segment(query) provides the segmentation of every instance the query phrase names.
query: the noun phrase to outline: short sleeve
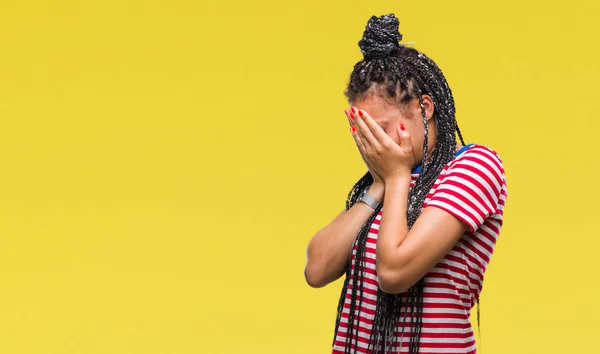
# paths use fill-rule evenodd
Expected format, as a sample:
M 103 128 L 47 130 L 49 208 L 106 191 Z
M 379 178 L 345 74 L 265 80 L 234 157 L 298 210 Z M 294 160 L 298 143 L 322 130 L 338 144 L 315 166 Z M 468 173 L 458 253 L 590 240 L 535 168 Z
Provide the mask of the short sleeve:
M 488 217 L 500 211 L 503 198 L 506 193 L 504 168 L 498 154 L 486 147 L 476 144 L 468 149 L 449 164 L 431 198 L 425 207 L 430 206 L 436 207 L 446 211 L 467 224 L 472 232 L 476 231 Z

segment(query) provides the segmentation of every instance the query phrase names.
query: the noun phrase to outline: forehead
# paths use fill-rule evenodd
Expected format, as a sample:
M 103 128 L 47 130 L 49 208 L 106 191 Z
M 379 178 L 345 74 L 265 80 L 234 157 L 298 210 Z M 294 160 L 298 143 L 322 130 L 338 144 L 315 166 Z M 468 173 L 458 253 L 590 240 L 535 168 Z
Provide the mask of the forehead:
M 349 103 L 354 107 L 358 109 L 366 111 L 379 125 L 387 121 L 394 120 L 402 116 L 402 114 L 399 108 L 376 95 L 371 95 L 364 99 L 354 101 Z

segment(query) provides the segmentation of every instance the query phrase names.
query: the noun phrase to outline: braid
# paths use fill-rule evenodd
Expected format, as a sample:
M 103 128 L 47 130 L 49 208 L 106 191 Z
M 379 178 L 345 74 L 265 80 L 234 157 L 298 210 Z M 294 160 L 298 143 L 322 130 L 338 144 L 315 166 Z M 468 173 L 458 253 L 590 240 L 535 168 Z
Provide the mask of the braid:
M 460 139 L 462 145 L 464 146 L 466 145 L 463 138 L 462 134 L 457 124 L 456 129 L 457 133 Z
M 382 45 L 363 48 L 365 58 L 354 66 L 347 89 L 345 93 L 349 101 L 365 98 L 370 94 L 375 93 L 401 107 L 415 98 L 419 100 L 424 127 L 424 136 L 422 170 L 409 192 L 407 214 L 408 226 L 410 230 L 421 213 L 424 202 L 429 192 L 446 165 L 454 158 L 456 149 L 456 132 L 464 146 L 462 135 L 456 124 L 454 99 L 445 77 L 439 68 L 431 59 L 414 49 L 400 46 L 396 44 L 392 49 Z M 387 294 L 378 289 L 377 301 L 368 350 L 377 353 L 385 353 L 396 350 L 404 338 L 404 332 L 407 327 L 410 331 L 409 354 L 415 354 L 419 352 L 423 316 L 423 301 L 424 277 L 403 294 Z M 348 291 L 350 291 L 349 317 L 346 332 L 345 353 L 352 353 L 357 346 L 359 321 L 354 314 L 362 308 L 363 282 L 363 272 L 365 265 L 366 240 L 371 226 L 381 209 L 381 205 L 363 225 L 357 236 L 355 253 L 350 257 L 343 289 L 339 300 L 336 333 L 339 329 L 341 315 Z M 429 139 L 428 121 L 423 102 L 423 95 L 429 95 L 434 103 L 437 134 L 437 138 L 431 157 L 428 161 Z M 350 209 L 357 201 L 358 195 L 373 183 L 372 175 L 367 172 L 353 187 L 347 197 L 346 210 Z M 363 45 L 369 31 L 385 31 L 389 17 L 384 16 L 381 23 L 369 23 L 363 39 Z M 410 318 L 410 324 L 406 324 L 406 317 Z M 401 324 L 401 334 L 396 333 Z M 399 319 L 403 312 L 405 318 Z M 384 49 L 388 51 L 382 55 Z
M 357 301 L 357 299 L 362 299 L 364 286 L 363 279 L 363 270 L 365 266 L 366 238 L 368 234 L 370 227 L 381 210 L 383 205 L 380 205 L 363 225 L 359 232 L 356 243 L 356 256 L 352 255 L 349 259 L 349 263 L 346 270 L 346 276 L 338 304 L 335 331 L 337 333 L 346 297 L 351 285 L 350 294 L 351 299 L 350 303 L 348 323 L 345 349 L 346 353 L 352 353 L 352 348 L 357 346 L 358 337 L 357 332 L 359 324 L 359 319 L 354 317 L 357 308 L 360 313 L 362 309 L 362 301 Z M 371 186 L 373 182 L 373 178 L 369 171 L 353 186 L 349 193 L 346 202 L 346 210 L 349 210 L 357 201 L 359 195 L 363 191 Z

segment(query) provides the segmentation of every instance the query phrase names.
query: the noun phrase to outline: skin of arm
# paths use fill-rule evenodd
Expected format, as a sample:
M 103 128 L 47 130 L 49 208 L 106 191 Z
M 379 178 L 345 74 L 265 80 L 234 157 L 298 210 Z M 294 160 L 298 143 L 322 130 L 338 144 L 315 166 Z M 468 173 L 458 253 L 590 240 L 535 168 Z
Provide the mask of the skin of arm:
M 380 288 L 387 293 L 401 293 L 406 291 L 433 268 L 454 246 L 467 229 L 467 225 L 463 222 L 447 212 L 435 207 L 426 207 L 409 232 L 406 218 L 410 183 L 410 175 L 386 181 L 385 197 L 386 201 L 382 216 L 377 243 L 376 265 Z
M 361 152 L 374 171 L 383 178 L 385 187 L 385 200 L 377 243 L 376 267 L 380 289 L 387 293 L 401 293 L 407 290 L 426 274 L 450 251 L 467 229 L 467 225 L 457 218 L 444 210 L 434 207 L 426 207 L 420 215 L 412 228 L 408 230 L 407 216 L 408 198 L 411 180 L 411 170 L 414 159 L 410 135 L 401 123 L 397 128 L 399 144 L 389 137 L 367 112 L 360 110 L 358 114 L 360 118 L 355 120 L 356 129 L 352 131 Z
M 307 260 L 304 273 L 306 281 L 311 287 L 318 288 L 323 287 L 336 280 L 343 275 L 348 263 L 354 240 L 360 229 L 369 218 L 373 214 L 374 210 L 364 203 L 355 203 L 348 211 L 342 212 L 329 224 L 315 234 L 310 241 L 307 248 Z M 369 188 L 369 194 L 378 200 L 382 201 L 385 188 L 382 182 L 376 182 Z

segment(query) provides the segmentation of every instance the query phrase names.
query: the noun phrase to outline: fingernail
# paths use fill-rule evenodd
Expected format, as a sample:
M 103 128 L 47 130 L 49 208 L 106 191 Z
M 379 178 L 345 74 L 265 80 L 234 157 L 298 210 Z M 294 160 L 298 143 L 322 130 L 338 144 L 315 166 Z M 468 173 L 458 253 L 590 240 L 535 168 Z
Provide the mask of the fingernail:
M 356 110 L 353 106 L 351 109 L 352 113 L 357 113 L 355 112 Z
M 355 117 L 354 114 L 351 113 L 350 116 L 351 114 L 351 119 L 353 119 L 354 121 Z
M 351 127 L 352 132 L 356 132 L 356 127 L 354 126 Z
M 403 124 L 401 122 L 400 124 L 400 128 L 403 132 L 405 129 L 405 128 Z
M 363 115 L 362 111 L 358 111 L 358 113 L 362 118 L 363 116 Z

